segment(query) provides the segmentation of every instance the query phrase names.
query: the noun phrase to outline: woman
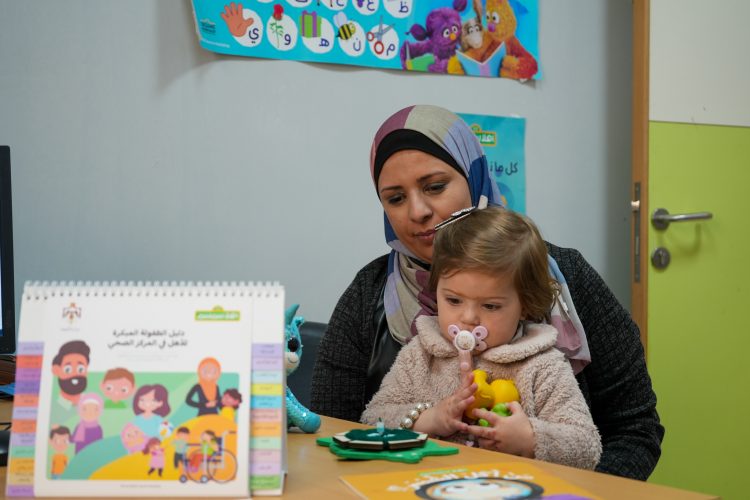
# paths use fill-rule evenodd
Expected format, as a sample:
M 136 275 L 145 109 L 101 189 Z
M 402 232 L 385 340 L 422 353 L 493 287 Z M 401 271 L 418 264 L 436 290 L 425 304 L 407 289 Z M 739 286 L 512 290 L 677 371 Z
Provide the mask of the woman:
M 101 440 L 103 436 L 103 431 L 99 421 L 102 414 L 103 402 L 102 398 L 98 395 L 94 393 L 86 393 L 81 395 L 78 404 L 78 410 L 80 421 L 75 428 L 72 437 L 72 442 L 75 443 L 75 453 L 80 453 L 83 449 L 96 441 Z
M 149 438 L 155 437 L 159 437 L 161 425 L 171 410 L 168 400 L 169 396 L 167 388 L 160 384 L 142 385 L 136 392 L 133 399 L 133 409 L 135 416 L 133 423 Z
M 311 410 L 321 414 L 357 421 L 402 346 L 414 336 L 416 318 L 423 315 L 436 316 L 434 296 L 427 285 L 435 225 L 456 211 L 485 201 L 500 205 L 498 189 L 491 179 L 482 149 L 470 128 L 455 114 L 434 106 L 412 106 L 399 111 L 386 120 L 376 134 L 370 154 L 370 167 L 377 194 L 384 208 L 386 240 L 393 250 L 362 268 L 338 302 L 320 346 L 313 376 Z M 548 243 L 550 271 L 560 284 L 563 294 L 551 311 L 553 324 L 560 330 L 559 348 L 567 355 L 602 438 L 603 452 L 597 471 L 646 480 L 657 463 L 663 431 L 655 408 L 656 404 L 637 327 L 596 272 L 575 249 L 563 249 Z
M 218 414 L 221 408 L 220 395 L 220 391 L 217 382 L 221 374 L 221 368 L 219 362 L 213 358 L 209 357 L 203 359 L 199 364 L 197 371 L 199 382 L 193 386 L 186 396 L 186 404 L 199 410 L 197 416 L 213 414 Z

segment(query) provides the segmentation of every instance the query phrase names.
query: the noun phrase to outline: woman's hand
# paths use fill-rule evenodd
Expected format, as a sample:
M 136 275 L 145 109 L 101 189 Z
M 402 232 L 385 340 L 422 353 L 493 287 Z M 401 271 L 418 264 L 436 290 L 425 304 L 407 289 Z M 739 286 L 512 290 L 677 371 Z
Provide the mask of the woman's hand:
M 529 419 L 518 402 L 511 402 L 506 405 L 511 412 L 511 416 L 505 417 L 484 409 L 475 409 L 474 414 L 477 419 L 481 418 L 489 421 L 490 427 L 483 427 L 476 425 L 468 426 L 468 432 L 478 438 L 478 443 L 481 448 L 502 452 L 529 458 L 534 458 L 535 442 L 534 432 Z
M 473 373 L 462 373 L 461 383 L 456 391 L 451 395 L 440 401 L 432 407 L 424 411 L 414 424 L 413 431 L 421 432 L 440 437 L 446 437 L 458 432 L 466 432 L 469 426 L 462 419 L 465 410 L 474 400 L 474 394 L 477 389 L 477 384 L 473 380 Z

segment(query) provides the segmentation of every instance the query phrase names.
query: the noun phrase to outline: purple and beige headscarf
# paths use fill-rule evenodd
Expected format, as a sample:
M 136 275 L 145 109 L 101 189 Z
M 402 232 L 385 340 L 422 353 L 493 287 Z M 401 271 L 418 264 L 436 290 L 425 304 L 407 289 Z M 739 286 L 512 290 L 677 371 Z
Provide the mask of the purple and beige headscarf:
M 376 133 L 370 153 L 370 168 L 375 188 L 383 164 L 391 155 L 400 150 L 417 149 L 443 160 L 464 175 L 468 182 L 473 206 L 502 205 L 499 190 L 489 172 L 487 160 L 477 138 L 465 122 L 455 114 L 438 106 L 416 105 L 400 110 L 387 119 Z M 384 213 L 384 220 L 386 241 L 392 250 L 389 256 L 384 298 L 384 305 L 387 323 L 392 336 L 401 344 L 407 344 L 416 334 L 416 319 L 423 315 L 433 316 L 437 315 L 435 294 L 428 287 L 429 271 L 399 240 Z M 579 319 L 564 277 L 554 259 L 548 256 L 550 273 L 560 285 L 561 291 L 550 313 L 550 321 L 559 331 L 557 346 L 567 356 L 576 374 L 590 362 L 590 354 L 583 327 Z

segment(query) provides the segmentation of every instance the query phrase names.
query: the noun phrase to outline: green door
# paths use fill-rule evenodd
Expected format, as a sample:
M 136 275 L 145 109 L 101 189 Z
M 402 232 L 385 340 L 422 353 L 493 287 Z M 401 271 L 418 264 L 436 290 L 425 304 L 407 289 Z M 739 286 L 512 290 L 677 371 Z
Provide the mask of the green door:
M 648 274 L 648 362 L 658 400 L 658 409 L 666 430 L 662 457 L 650 481 L 707 493 L 717 494 L 726 499 L 748 498 L 747 476 L 750 472 L 750 295 L 750 128 L 743 127 L 657 122 L 649 123 L 649 211 L 662 207 L 675 214 L 709 211 L 713 214 L 712 220 L 671 223 L 667 229 L 659 231 L 649 224 L 648 253 L 660 247 L 669 251 L 671 259 L 666 269 L 658 269 L 650 262 Z

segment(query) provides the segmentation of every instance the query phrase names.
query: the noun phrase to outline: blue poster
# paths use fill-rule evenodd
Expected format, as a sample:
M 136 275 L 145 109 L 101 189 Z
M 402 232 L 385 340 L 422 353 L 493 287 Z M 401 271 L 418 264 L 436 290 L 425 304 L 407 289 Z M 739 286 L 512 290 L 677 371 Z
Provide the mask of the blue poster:
M 471 127 L 482 145 L 487 157 L 490 172 L 499 188 L 505 206 L 525 215 L 525 118 L 503 117 L 458 113 L 461 118 Z
M 241 3 L 222 0 L 192 0 L 200 44 L 205 49 L 224 54 L 312 62 L 319 62 L 448 74 L 510 78 L 523 80 L 540 78 L 538 59 L 538 0 L 440 0 L 434 1 L 394 0 L 249 0 Z

